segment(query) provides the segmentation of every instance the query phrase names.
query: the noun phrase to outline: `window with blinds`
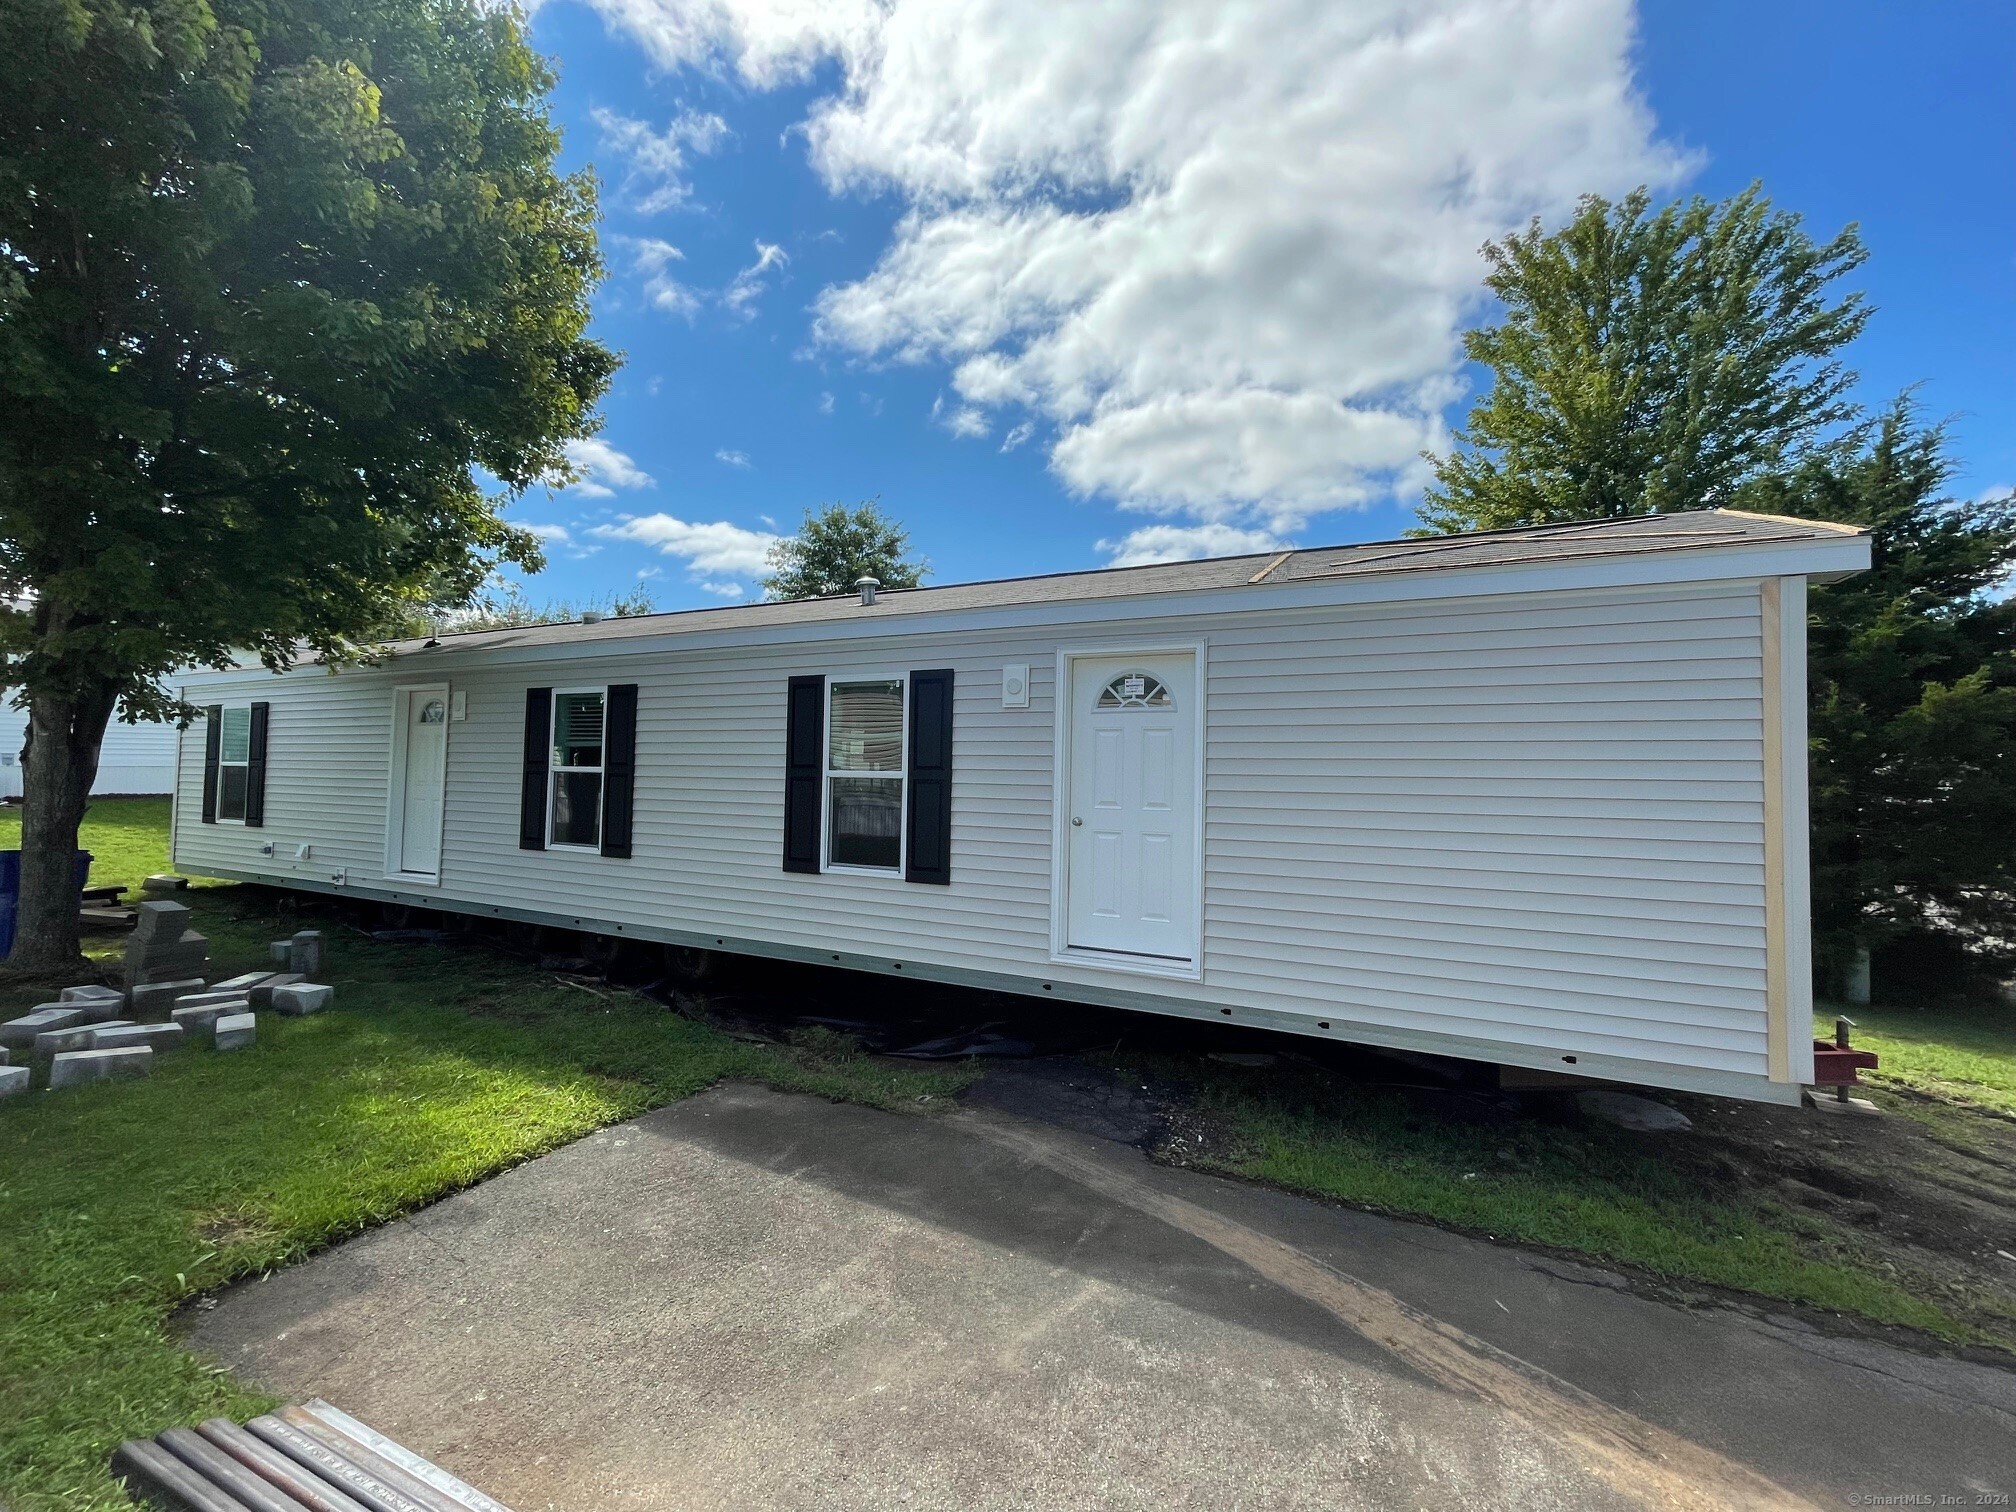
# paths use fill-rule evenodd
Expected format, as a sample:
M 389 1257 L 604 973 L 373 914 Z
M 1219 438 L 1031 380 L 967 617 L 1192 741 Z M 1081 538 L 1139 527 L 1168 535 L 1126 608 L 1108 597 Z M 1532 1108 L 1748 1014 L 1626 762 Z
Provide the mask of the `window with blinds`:
M 905 779 L 905 688 L 901 678 L 830 683 L 826 785 L 827 865 L 894 872 L 901 870 Z
M 600 844 L 604 785 L 604 739 L 606 714 L 604 689 L 571 691 L 557 690 L 553 693 L 549 845 L 595 848 Z

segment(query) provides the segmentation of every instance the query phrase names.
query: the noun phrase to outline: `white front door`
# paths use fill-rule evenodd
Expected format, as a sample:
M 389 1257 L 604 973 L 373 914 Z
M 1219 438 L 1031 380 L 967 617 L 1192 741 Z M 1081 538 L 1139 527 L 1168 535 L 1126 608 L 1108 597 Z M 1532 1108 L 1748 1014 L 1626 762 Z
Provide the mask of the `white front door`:
M 1067 909 L 1067 946 L 1170 961 L 1195 961 L 1198 935 L 1197 850 L 1200 829 L 1197 782 L 1197 662 L 1190 653 L 1075 658 L 1070 662 Z
M 401 808 L 396 828 L 398 872 L 438 876 L 442 842 L 448 702 L 447 688 L 406 690 L 402 693 L 404 750 Z

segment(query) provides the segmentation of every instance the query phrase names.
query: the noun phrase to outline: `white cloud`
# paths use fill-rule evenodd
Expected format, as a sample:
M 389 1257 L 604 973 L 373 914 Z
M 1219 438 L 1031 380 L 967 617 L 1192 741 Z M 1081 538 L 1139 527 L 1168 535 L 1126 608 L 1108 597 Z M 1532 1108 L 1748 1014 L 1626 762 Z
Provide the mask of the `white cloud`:
M 759 240 L 754 241 L 756 261 L 738 272 L 722 295 L 722 302 L 732 313 L 745 318 L 753 314 L 753 306 L 768 286 L 768 276 L 772 270 L 789 264 L 789 257 L 779 245 Z
M 732 600 L 742 598 L 746 590 L 742 584 L 734 582 L 713 581 L 703 580 L 697 585 L 704 591 L 723 598 Z
M 826 289 L 814 305 L 819 339 L 865 358 L 943 365 L 963 406 L 1050 429 L 1050 465 L 1071 490 L 1182 518 L 1278 533 L 1320 511 L 1410 495 L 1420 484 L 1416 452 L 1439 441 L 1441 410 L 1458 396 L 1459 329 L 1480 306 L 1483 240 L 1570 207 L 1579 193 L 1677 182 L 1689 164 L 1660 142 L 1632 78 L 1630 0 L 1119 0 L 1065 7 L 1015 0 L 594 0 L 664 67 L 731 72 L 758 89 L 805 81 L 830 64 L 840 81 L 801 126 L 813 164 L 833 193 L 888 193 L 906 208 L 878 262 L 860 281 Z
M 683 561 L 691 574 L 710 592 L 720 593 L 725 580 L 752 578 L 766 569 L 769 549 L 781 538 L 772 533 L 750 530 L 724 521 L 693 523 L 662 512 L 639 516 L 625 516 L 615 523 L 593 527 L 590 533 L 605 540 L 629 542 L 651 548 Z
M 1253 554 L 1279 550 L 1287 544 L 1265 530 L 1248 530 L 1216 522 L 1193 526 L 1155 525 L 1136 529 L 1120 540 L 1100 540 L 1096 547 L 1110 554 L 1110 566 L 1126 567 L 1192 560 L 1207 557 Z
M 626 164 L 622 190 L 631 197 L 632 207 L 643 214 L 655 214 L 683 206 L 691 197 L 691 186 L 686 177 L 689 153 L 703 155 L 712 152 L 729 134 L 726 124 L 719 115 L 682 110 L 659 132 L 648 123 L 598 106 L 589 113 L 601 133 L 601 149 Z
M 669 270 L 673 262 L 684 262 L 684 253 L 676 246 L 661 239 L 617 236 L 613 240 L 631 252 L 634 270 L 643 280 L 643 290 L 648 301 L 655 307 L 691 320 L 700 308 L 700 295 L 672 277 Z
M 746 469 L 753 465 L 747 452 L 734 449 L 717 449 L 714 455 L 716 460 L 731 467 Z
M 818 398 L 817 405 L 818 412 L 823 415 L 830 415 L 834 413 L 835 403 L 834 395 L 830 392 L 822 391 Z
M 1014 425 L 1006 432 L 999 450 L 1004 453 L 1015 450 L 1028 441 L 1034 433 L 1034 423 L 1027 421 L 1023 421 Z
M 956 436 L 969 439 L 987 435 L 991 428 L 985 411 L 973 405 L 957 405 L 948 410 L 943 394 L 935 397 L 930 410 L 931 419 Z
M 565 453 L 580 477 L 567 491 L 584 498 L 608 498 L 618 490 L 633 490 L 653 486 L 653 478 L 636 465 L 631 457 L 600 438 L 592 437 L 565 443 Z
M 571 536 L 568 527 L 558 524 L 529 523 L 520 527 L 533 535 L 543 542 L 558 545 L 570 544 Z

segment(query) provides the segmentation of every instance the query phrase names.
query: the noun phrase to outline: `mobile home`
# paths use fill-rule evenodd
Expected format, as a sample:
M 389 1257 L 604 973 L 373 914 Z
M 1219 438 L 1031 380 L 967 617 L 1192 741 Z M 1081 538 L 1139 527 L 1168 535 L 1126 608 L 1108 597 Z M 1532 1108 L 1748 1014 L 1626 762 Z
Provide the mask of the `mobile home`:
M 173 790 L 177 768 L 177 730 L 173 724 L 150 721 L 125 722 L 122 709 L 115 709 L 102 743 L 97 774 L 91 791 L 93 796 L 166 796 Z M 0 703 L 0 799 L 18 799 L 22 794 L 21 754 L 25 741 L 28 721 L 26 712 L 10 703 Z
M 717 951 L 785 958 L 1617 1080 L 1789 1103 L 1812 1076 L 1805 780 L 1805 589 L 1867 567 L 1867 536 L 1826 523 L 1700 512 L 462 634 L 402 643 L 378 666 L 191 674 L 184 695 L 208 712 L 181 741 L 173 845 L 182 870 Z

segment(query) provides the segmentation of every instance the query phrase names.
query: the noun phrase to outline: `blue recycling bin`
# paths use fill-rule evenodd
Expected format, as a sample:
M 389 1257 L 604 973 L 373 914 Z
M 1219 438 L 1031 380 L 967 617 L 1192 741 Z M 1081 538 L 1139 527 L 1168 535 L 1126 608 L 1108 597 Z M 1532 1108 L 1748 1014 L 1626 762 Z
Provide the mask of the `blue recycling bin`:
M 21 852 L 17 850 L 0 850 L 0 960 L 10 955 L 15 938 L 21 879 Z M 87 882 L 92 853 L 81 850 L 76 852 L 75 881 L 80 897 Z

